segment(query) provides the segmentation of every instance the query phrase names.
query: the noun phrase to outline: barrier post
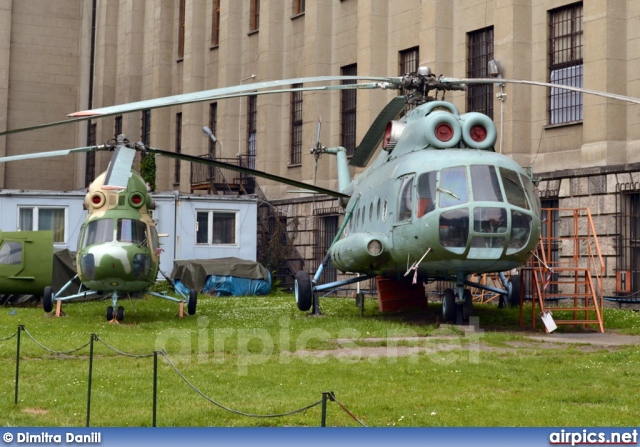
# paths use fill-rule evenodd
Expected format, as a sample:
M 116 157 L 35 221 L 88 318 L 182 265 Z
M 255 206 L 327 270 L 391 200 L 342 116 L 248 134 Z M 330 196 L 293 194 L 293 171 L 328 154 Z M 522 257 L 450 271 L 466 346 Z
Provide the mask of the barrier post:
M 92 332 L 90 342 L 90 357 L 89 364 L 88 387 L 87 407 L 86 422 L 86 427 L 90 427 L 91 396 L 92 388 L 92 373 L 93 369 L 94 347 L 94 342 L 97 338 L 97 334 L 93 333 Z
M 158 351 L 154 351 L 154 358 L 153 381 L 153 414 L 152 427 L 156 427 L 156 423 L 157 419 L 156 420 L 157 410 L 157 369 L 158 355 Z
M 17 334 L 17 345 L 16 364 L 15 387 L 15 393 L 14 404 L 18 405 L 19 378 L 20 360 L 21 335 L 21 331 L 24 330 L 24 325 L 18 325 Z
M 322 407 L 321 414 L 321 427 L 326 427 L 327 400 L 328 400 L 331 393 L 332 392 L 323 392 L 322 395 L 322 404 L 321 409 Z

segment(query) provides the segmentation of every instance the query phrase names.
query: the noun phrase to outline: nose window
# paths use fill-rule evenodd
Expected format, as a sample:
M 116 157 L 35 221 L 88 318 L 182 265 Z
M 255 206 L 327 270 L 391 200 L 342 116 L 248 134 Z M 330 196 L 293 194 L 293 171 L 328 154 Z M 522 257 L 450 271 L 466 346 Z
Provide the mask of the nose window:
M 464 252 L 466 248 L 469 232 L 469 213 L 467 208 L 462 208 L 444 212 L 440 215 L 439 227 L 440 239 L 440 245 L 450 251 L 460 254 Z
M 459 205 L 469 202 L 469 195 L 467 181 L 466 169 L 464 166 L 452 167 L 454 168 L 442 169 L 440 177 L 440 183 L 437 188 L 439 195 L 439 207 L 444 208 Z

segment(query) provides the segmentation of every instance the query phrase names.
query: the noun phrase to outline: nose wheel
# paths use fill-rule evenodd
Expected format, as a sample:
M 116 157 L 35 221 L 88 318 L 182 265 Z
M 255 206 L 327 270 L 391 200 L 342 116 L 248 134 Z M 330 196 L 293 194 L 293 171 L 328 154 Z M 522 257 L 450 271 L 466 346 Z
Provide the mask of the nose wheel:
M 446 289 L 443 294 L 442 305 L 442 310 L 443 318 L 446 323 L 461 325 L 469 321 L 473 309 L 472 296 L 470 290 L 464 289 L 462 294 L 463 298 L 462 300 L 458 300 L 456 295 L 452 289 Z
M 115 322 L 116 324 L 124 320 L 125 314 L 124 307 L 122 306 L 118 306 L 114 313 L 114 307 L 112 306 L 108 306 L 106 312 L 106 319 L 110 322 L 108 323 L 113 323 Z

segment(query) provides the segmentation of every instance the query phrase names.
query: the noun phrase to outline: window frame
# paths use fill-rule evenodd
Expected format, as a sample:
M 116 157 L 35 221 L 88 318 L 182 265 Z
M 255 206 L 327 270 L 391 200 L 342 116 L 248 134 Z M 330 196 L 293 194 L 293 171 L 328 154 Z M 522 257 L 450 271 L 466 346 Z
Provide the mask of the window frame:
M 211 44 L 211 48 L 216 48 L 219 46 L 220 38 L 220 0 L 213 0 L 212 19 L 212 25 Z
M 468 78 L 488 78 L 488 62 L 494 58 L 494 26 L 483 28 L 467 33 L 467 65 L 466 70 Z M 491 84 L 471 84 L 467 86 L 466 98 L 467 112 L 481 112 L 493 119 L 494 86 Z
M 255 169 L 255 163 L 257 144 L 257 95 L 251 95 L 247 97 L 247 133 L 246 146 L 247 164 L 250 169 Z
M 217 123 L 218 115 L 217 102 L 209 103 L 209 119 L 208 128 L 212 131 L 213 135 L 217 135 Z M 208 148 L 210 153 L 215 160 L 216 157 L 216 143 L 210 138 L 208 138 Z
M 296 91 L 291 93 L 290 102 L 290 166 L 298 166 L 302 164 L 303 122 L 304 124 L 303 103 L 303 91 Z M 293 84 L 290 88 L 302 88 L 303 84 Z
M 548 11 L 548 82 L 552 84 L 565 85 L 579 87 L 583 87 L 584 63 L 583 55 L 584 29 L 583 18 L 585 13 L 582 1 L 553 9 Z M 582 93 L 560 89 L 548 88 L 547 118 L 549 126 L 563 125 L 579 123 L 583 121 L 584 105 Z M 567 28 L 568 24 L 569 32 L 555 32 L 560 28 Z
M 196 209 L 195 212 L 196 219 L 195 220 L 194 245 L 197 247 L 204 247 L 208 246 L 213 247 L 239 247 L 239 218 L 238 220 L 239 210 L 211 209 Z M 225 242 L 215 243 L 213 238 L 214 232 L 214 221 L 213 216 L 216 214 L 233 215 L 233 242 Z M 198 242 L 199 222 L 198 220 L 199 214 L 207 214 L 207 231 L 206 229 L 207 242 Z
M 185 39 L 186 17 L 186 0 L 179 0 L 178 23 L 178 49 L 177 53 L 178 58 L 178 62 L 183 60 L 184 56 L 185 46 Z
M 182 112 L 178 112 L 180 113 L 176 113 L 176 117 L 175 126 L 176 126 L 175 133 L 175 154 L 181 154 L 182 132 Z M 174 185 L 180 185 L 181 166 L 180 159 L 176 158 L 174 164 Z
M 357 123 L 357 89 L 341 90 L 341 100 L 340 145 L 346 149 L 348 158 L 353 156 L 357 145 L 356 141 Z M 357 76 L 357 64 L 351 64 L 341 68 L 341 75 L 346 76 Z M 347 85 L 356 84 L 356 80 L 343 80 L 340 84 Z
M 305 14 L 306 7 L 305 0 L 293 0 L 292 3 L 292 18 Z
M 18 231 L 40 231 L 40 224 L 39 220 L 40 216 L 40 210 L 46 209 L 49 210 L 63 210 L 63 226 L 62 230 L 63 236 L 63 241 L 55 241 L 56 237 L 56 233 L 60 230 L 55 229 L 51 230 L 54 234 L 54 245 L 67 245 L 69 242 L 69 219 L 68 206 L 31 205 L 18 205 L 17 220 L 17 227 Z M 30 210 L 31 210 L 32 227 L 30 230 L 22 228 L 21 215 L 21 210 Z
M 259 31 L 260 7 L 260 0 L 250 0 L 250 16 L 249 29 L 249 33 L 255 33 Z

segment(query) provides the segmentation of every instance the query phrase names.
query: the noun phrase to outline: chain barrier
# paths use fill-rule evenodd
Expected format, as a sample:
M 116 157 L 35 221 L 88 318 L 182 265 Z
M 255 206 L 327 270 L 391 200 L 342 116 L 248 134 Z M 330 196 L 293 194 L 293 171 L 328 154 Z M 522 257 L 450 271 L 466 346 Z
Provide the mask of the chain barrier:
M 78 348 L 70 351 L 56 351 L 49 348 L 45 346 L 35 339 L 33 335 L 23 326 L 22 329 L 39 347 L 52 354 L 63 355 L 67 355 L 72 354 L 81 350 L 90 345 L 90 342 L 85 343 L 85 344 Z
M 103 340 L 98 336 L 96 334 L 96 340 L 99 341 L 105 345 L 106 347 L 120 355 L 133 358 L 146 358 L 153 357 L 153 354 L 132 354 L 121 351 L 110 345 Z
M 161 351 L 160 353 L 167 361 L 172 368 L 182 379 L 186 384 L 202 397 L 211 403 L 226 411 L 243 416 L 255 418 L 273 418 L 294 415 L 305 411 L 321 404 L 322 400 L 316 402 L 302 408 L 285 413 L 277 414 L 261 415 L 246 413 L 232 409 L 223 405 L 207 396 L 187 379 L 176 367 L 171 361 L 165 352 Z
M 361 421 L 350 411 L 341 403 L 335 398 L 335 394 L 331 391 L 328 395 L 328 396 L 330 400 L 337 403 L 341 408 L 344 411 L 352 418 L 357 422 L 363 427 L 368 427 Z
M 0 341 L 8 341 L 18 336 L 18 345 L 20 338 L 19 333 L 23 331 L 41 348 L 46 351 L 53 354 L 64 355 L 72 354 L 81 350 L 88 346 L 91 346 L 90 360 L 93 361 L 93 341 L 99 341 L 109 349 L 118 354 L 123 356 L 135 358 L 145 358 L 154 357 L 158 354 L 162 355 L 173 370 L 189 387 L 207 401 L 224 410 L 242 416 L 256 418 L 275 418 L 289 416 L 301 413 L 322 404 L 323 406 L 323 427 L 326 420 L 326 399 L 337 403 L 341 409 L 362 426 L 367 427 L 357 417 L 335 398 L 335 394 L 332 392 L 323 393 L 323 398 L 318 401 L 301 408 L 291 411 L 283 413 L 262 415 L 258 414 L 247 413 L 233 409 L 222 404 L 209 397 L 186 378 L 184 374 L 176 367 L 168 356 L 165 351 L 158 351 L 153 354 L 133 354 L 124 352 L 110 345 L 103 340 L 96 334 L 92 334 L 90 341 L 78 348 L 68 351 L 56 351 L 45 346 L 41 343 L 23 326 L 19 326 L 18 331 L 10 336 L 0 339 Z M 16 380 L 15 401 L 16 405 L 18 401 L 18 387 L 20 347 L 18 346 L 16 365 Z M 87 427 L 89 427 L 90 408 L 91 396 L 91 370 L 90 373 L 87 410 Z M 155 401 L 154 403 L 154 427 L 155 425 Z
M 4 338 L 0 338 L 0 342 L 7 341 L 12 339 L 16 337 L 17 335 L 17 333 L 15 333 L 9 336 Z

